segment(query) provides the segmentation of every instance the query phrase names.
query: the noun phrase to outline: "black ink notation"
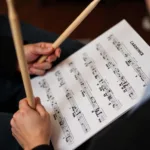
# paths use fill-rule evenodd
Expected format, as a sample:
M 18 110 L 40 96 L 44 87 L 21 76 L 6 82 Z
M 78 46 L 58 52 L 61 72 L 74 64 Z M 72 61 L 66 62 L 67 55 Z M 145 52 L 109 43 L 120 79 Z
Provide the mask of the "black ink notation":
M 49 86 L 48 82 L 44 79 L 43 80 L 39 82 L 40 87 L 44 89 L 46 91 L 47 97 L 49 100 L 51 104 L 52 108 L 54 112 L 54 119 L 57 120 L 63 132 L 65 141 L 69 144 L 72 144 L 74 142 L 74 138 L 69 127 L 67 122 L 65 118 L 65 116 L 64 118 L 57 103 L 54 96 L 53 95 Z
M 85 134 L 86 133 L 90 131 L 90 127 L 84 115 L 78 106 L 75 100 L 72 92 L 68 87 L 66 83 L 64 78 L 63 77 L 61 72 L 60 71 L 56 71 L 55 73 L 55 77 L 56 76 L 58 81 L 61 86 L 59 87 L 62 87 L 65 93 L 66 97 L 69 102 L 71 106 L 73 114 L 72 112 L 72 114 L 75 119 L 76 117 L 81 126 Z
M 131 99 L 135 99 L 137 96 L 134 89 L 133 88 L 130 84 L 126 79 L 125 77 L 121 72 L 114 61 L 108 54 L 102 46 L 101 44 L 97 44 L 96 47 L 97 45 L 96 49 L 98 49 L 96 50 L 100 52 L 100 56 L 105 60 L 107 64 L 106 65 L 107 68 L 112 70 L 114 74 L 118 79 L 120 83 L 119 84 L 120 87 L 124 93 L 128 93 L 128 95 Z
M 90 68 L 92 73 L 94 77 L 97 81 L 97 87 L 98 87 L 100 91 L 104 93 L 103 95 L 105 98 L 106 96 L 109 101 L 109 105 L 111 105 L 115 110 L 119 110 L 122 106 L 122 105 L 119 100 L 116 99 L 113 92 L 110 88 L 109 86 L 100 73 L 97 68 L 95 64 L 94 60 L 91 60 L 93 59 L 89 57 L 87 53 L 84 53 L 83 55 L 83 59 L 85 63 L 85 66 Z
M 84 80 L 82 76 L 73 63 L 72 61 L 71 63 L 69 63 L 70 68 L 70 72 L 75 74 L 74 75 L 74 76 L 76 80 L 78 80 L 79 83 L 82 89 L 82 95 L 85 95 L 91 104 L 91 105 L 93 109 L 92 113 L 95 113 L 96 117 L 98 118 L 99 122 L 103 122 L 106 118 L 106 115 L 102 108 L 101 109 L 97 102 L 95 98 L 93 96 L 90 90 L 89 89 L 88 85 L 87 84 Z
M 124 57 L 126 60 L 127 67 L 128 66 L 132 66 L 132 67 L 135 71 L 144 84 L 143 86 L 145 87 L 149 81 L 149 80 L 148 76 L 144 73 L 142 69 L 137 63 L 135 59 L 135 58 L 132 57 L 128 50 L 123 43 L 121 43 L 113 34 L 108 37 L 108 41 L 112 42 L 112 43 L 116 48 L 120 53 L 121 51 L 121 53 Z

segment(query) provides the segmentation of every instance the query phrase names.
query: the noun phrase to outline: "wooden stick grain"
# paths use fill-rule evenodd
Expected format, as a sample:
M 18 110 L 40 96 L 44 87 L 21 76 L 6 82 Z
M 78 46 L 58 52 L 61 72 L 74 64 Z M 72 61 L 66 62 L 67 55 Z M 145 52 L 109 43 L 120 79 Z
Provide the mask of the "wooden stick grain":
M 14 5 L 13 0 L 7 0 L 8 9 L 8 13 L 11 29 L 13 38 L 16 51 L 19 64 L 24 85 L 25 90 L 29 106 L 32 106 L 30 107 L 35 108 L 35 105 L 33 93 L 32 89 L 29 75 L 28 71 L 27 64 L 24 52 L 23 43 L 21 32 L 19 21 Z
M 101 0 L 94 0 L 94 1 L 90 3 L 87 7 L 74 21 L 61 35 L 53 44 L 53 46 L 52 44 L 53 50 L 54 50 L 60 46 L 69 36 L 82 22 L 92 11 L 98 4 Z M 42 56 L 38 61 L 38 63 L 41 63 L 45 61 L 47 57 L 48 56 Z

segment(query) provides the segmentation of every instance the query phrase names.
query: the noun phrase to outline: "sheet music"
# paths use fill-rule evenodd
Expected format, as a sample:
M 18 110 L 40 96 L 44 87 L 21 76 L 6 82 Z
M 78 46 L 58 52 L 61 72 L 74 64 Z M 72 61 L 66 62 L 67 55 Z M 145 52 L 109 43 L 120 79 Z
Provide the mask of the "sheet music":
M 68 58 L 61 63 L 43 77 L 37 77 L 32 80 L 32 86 L 34 91 L 34 95 L 40 97 L 43 105 L 50 114 L 53 128 L 52 140 L 55 150 L 70 150 L 75 149 L 98 132 L 122 115 L 138 103 L 141 99 L 149 81 L 150 66 L 149 68 L 150 48 L 144 41 L 125 20 L 124 20 L 119 23 Z

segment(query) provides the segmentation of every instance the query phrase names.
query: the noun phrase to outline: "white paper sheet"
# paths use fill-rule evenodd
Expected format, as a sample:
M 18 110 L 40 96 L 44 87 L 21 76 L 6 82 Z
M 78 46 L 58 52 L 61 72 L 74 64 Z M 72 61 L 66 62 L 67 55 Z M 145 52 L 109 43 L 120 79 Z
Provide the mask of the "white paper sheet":
M 123 20 L 112 28 L 81 49 L 64 61 L 43 77 L 38 77 L 32 80 L 32 84 L 35 96 L 39 96 L 40 97 L 45 108 L 51 115 L 52 125 L 53 129 L 52 142 L 56 150 L 70 150 L 74 149 L 115 120 L 132 107 L 140 100 L 143 94 L 149 80 L 150 67 L 149 63 L 150 57 L 150 48 L 125 20 Z

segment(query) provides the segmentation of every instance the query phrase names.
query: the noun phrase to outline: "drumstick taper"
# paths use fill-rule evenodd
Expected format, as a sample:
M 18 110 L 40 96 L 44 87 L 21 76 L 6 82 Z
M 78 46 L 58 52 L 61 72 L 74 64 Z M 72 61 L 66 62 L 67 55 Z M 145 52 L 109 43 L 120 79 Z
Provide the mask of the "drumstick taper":
M 101 0 L 95 0 L 91 2 L 87 7 L 74 21 L 60 36 L 52 45 L 54 52 L 55 50 L 55 49 L 59 47 L 69 36 L 81 23 L 91 12 L 98 4 Z M 44 62 L 47 58 L 49 56 L 42 56 L 38 61 L 38 63 L 40 63 Z

